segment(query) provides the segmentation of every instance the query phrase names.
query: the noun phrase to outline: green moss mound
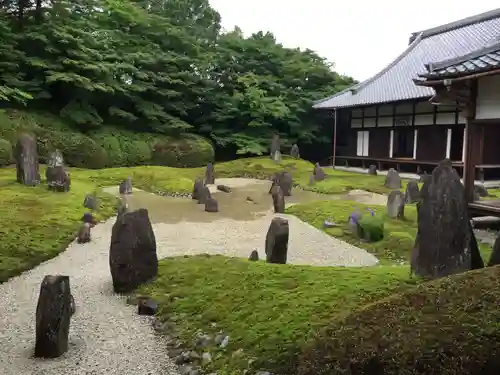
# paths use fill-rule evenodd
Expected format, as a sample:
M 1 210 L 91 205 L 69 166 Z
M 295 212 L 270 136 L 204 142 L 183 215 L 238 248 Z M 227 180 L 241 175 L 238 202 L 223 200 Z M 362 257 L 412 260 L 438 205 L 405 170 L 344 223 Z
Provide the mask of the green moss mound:
M 0 138 L 0 166 L 10 165 L 13 161 L 12 146 L 10 142 L 2 138 Z
M 409 278 L 408 268 L 395 267 L 342 268 L 283 265 L 270 264 L 220 256 L 201 255 L 192 257 L 177 257 L 160 260 L 159 275 L 154 282 L 142 288 L 138 293 L 153 295 L 160 305 L 159 316 L 162 320 L 177 316 L 175 323 L 184 342 L 194 345 L 197 329 L 212 335 L 222 329 L 230 337 L 228 348 L 211 348 L 213 362 L 204 368 L 207 374 L 215 371 L 219 374 L 241 374 L 244 369 L 253 373 L 260 368 L 278 374 L 290 374 L 301 348 L 317 329 L 323 327 L 336 317 L 340 318 L 366 304 L 412 286 L 416 281 Z
M 500 267 L 496 266 L 422 284 L 410 291 L 385 299 L 361 309 L 344 319 L 335 321 L 317 336 L 303 352 L 297 374 L 301 375 L 344 374 L 375 375 L 381 374 L 388 375 L 440 374 L 445 375 L 474 374 L 492 375 L 500 373 L 500 348 L 498 344 L 500 337 L 500 310 L 498 306 L 500 295 Z
M 59 254 L 75 237 L 83 215 L 87 210 L 82 206 L 85 195 L 94 191 L 95 186 L 85 179 L 79 179 L 77 174 L 71 174 L 72 180 L 70 193 L 58 193 L 49 191 L 45 184 L 34 187 L 29 187 L 18 184 L 15 180 L 16 173 L 14 168 L 2 168 L 0 174 L 0 282 L 4 282 L 9 278 L 33 267 Z M 97 219 L 103 219 L 113 215 L 117 199 L 110 195 L 104 194 L 98 191 L 98 197 L 100 204 L 100 208 L 96 215 Z M 41 176 L 45 174 L 42 167 Z
M 214 160 L 214 149 L 211 143 L 205 138 L 190 134 L 183 134 L 177 137 L 172 137 L 159 134 L 134 132 L 111 126 L 107 126 L 85 135 L 50 113 L 40 112 L 26 112 L 12 109 L 0 110 L 0 136 L 14 145 L 19 135 L 24 132 L 32 133 L 37 139 L 40 162 L 44 164 L 51 151 L 58 149 L 62 152 L 67 163 L 71 166 L 82 168 L 98 169 L 109 167 L 120 167 L 156 164 L 173 167 L 199 167 L 205 165 Z

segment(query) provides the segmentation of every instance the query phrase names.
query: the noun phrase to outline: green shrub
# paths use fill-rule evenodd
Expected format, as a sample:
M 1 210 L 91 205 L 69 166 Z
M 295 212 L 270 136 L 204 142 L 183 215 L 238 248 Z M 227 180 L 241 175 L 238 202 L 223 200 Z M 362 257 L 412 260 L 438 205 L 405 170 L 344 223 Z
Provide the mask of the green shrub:
M 0 138 L 0 166 L 3 166 L 11 164 L 13 160 L 12 147 L 11 143 L 8 141 L 2 138 Z
M 179 139 L 159 139 L 154 143 L 153 152 L 153 163 L 156 165 L 162 165 L 174 167 L 198 167 L 203 166 L 214 160 L 214 151 L 213 147 L 209 141 L 201 137 L 193 135 L 184 135 L 184 137 Z
M 373 242 L 379 241 L 383 239 L 384 235 L 384 222 L 381 218 L 377 216 L 373 216 L 369 214 L 364 214 L 359 221 L 360 235 L 363 238 L 368 241 Z

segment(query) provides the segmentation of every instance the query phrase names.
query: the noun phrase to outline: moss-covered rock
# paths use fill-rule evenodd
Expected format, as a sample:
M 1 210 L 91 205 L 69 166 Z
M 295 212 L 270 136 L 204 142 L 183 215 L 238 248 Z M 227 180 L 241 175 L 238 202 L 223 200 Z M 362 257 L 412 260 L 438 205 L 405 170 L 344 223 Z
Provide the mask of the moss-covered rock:
M 465 273 L 422 284 L 404 294 L 398 294 L 362 308 L 345 319 L 337 320 L 319 334 L 303 352 L 297 373 L 301 375 L 351 374 L 368 375 L 409 375 L 440 374 L 445 375 L 474 374 L 500 374 L 500 348 L 498 344 L 500 337 L 500 310 L 497 303 L 500 298 L 500 266 Z
M 0 166 L 3 166 L 11 164 L 13 160 L 13 152 L 11 143 L 7 140 L 2 138 L 0 138 Z

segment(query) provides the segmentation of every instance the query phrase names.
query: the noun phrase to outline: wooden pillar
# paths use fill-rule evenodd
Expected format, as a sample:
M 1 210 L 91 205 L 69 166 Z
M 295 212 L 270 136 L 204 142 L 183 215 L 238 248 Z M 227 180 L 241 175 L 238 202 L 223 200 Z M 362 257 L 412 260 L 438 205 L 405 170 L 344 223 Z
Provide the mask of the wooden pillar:
M 475 175 L 475 169 L 477 162 L 477 154 L 479 150 L 479 137 L 478 126 L 474 122 L 474 120 L 467 118 L 466 121 L 466 135 L 465 150 L 464 171 L 463 176 L 466 198 L 468 202 L 472 202 L 474 199 L 474 194 L 473 194 Z

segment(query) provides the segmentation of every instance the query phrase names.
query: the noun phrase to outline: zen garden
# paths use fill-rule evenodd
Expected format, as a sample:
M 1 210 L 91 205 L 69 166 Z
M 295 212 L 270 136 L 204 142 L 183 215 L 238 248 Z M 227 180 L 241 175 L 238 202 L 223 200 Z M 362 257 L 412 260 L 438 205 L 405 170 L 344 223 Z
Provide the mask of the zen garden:
M 392 168 L 382 172 L 374 163 L 363 174 L 331 166 L 331 118 L 311 108 L 314 102 L 356 83 L 354 79 L 336 74 L 327 62 L 312 52 L 282 47 L 271 34 L 259 33 L 246 37 L 238 30 L 222 33 L 218 13 L 204 0 L 191 9 L 186 1 L 159 1 L 164 5 L 148 7 L 141 1 L 79 1 L 89 12 L 78 12 L 65 2 L 46 8 L 14 1 L 1 17 L 0 120 L 0 374 L 4 375 L 38 374 L 279 375 L 362 374 L 366 375 L 461 374 L 498 374 L 499 362 L 500 239 L 492 224 L 470 217 L 461 177 L 446 157 L 430 171 L 412 179 Z M 500 190 L 477 185 L 474 194 L 483 201 L 500 198 Z M 193 65 L 208 72 L 203 77 L 190 70 Z M 303 84 L 300 99 L 295 86 Z

